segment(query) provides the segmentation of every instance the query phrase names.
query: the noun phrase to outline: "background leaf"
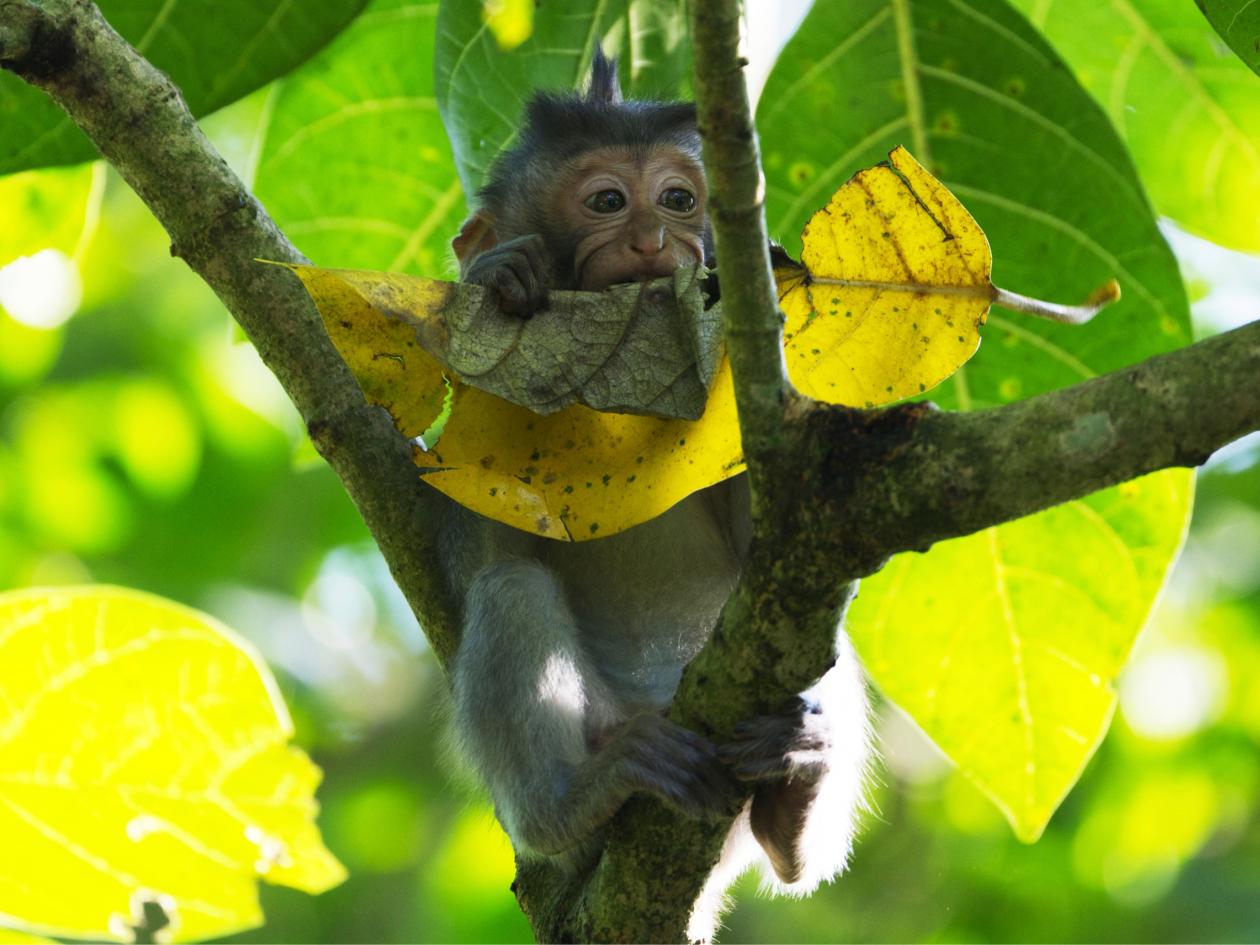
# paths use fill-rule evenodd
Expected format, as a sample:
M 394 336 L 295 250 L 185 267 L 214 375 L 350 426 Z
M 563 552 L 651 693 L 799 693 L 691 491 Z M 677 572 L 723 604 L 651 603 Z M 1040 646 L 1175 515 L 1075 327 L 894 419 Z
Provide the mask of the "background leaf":
M 464 202 L 433 93 L 434 5 L 398 0 L 378 0 L 323 52 L 273 91 L 255 181 L 256 193 L 292 240 L 314 261 L 348 268 L 365 267 L 436 276 L 447 272 L 448 245 L 464 217 Z
M 100 0 L 99 7 L 112 26 L 150 61 L 176 81 L 195 116 L 209 113 L 292 69 L 327 42 L 359 12 L 366 0 L 321 0 L 317 3 L 294 3 L 283 0 Z M 77 162 L 96 156 L 95 149 L 59 108 L 43 94 L 9 72 L 0 72 L 0 174 L 36 167 Z
M 210 617 L 150 595 L 116 587 L 17 590 L 0 596 L 0 812 L 0 836 L 22 856 L 0 858 L 0 915 L 5 923 L 29 931 L 127 942 L 144 898 L 162 903 L 177 941 L 217 937 L 261 922 L 256 877 L 316 893 L 340 883 L 345 871 L 323 846 L 314 824 L 313 792 L 321 774 L 302 752 L 287 746 L 293 726 L 269 671 L 250 647 Z
M 1247 68 L 1203 26 L 1202 18 L 1187 0 L 1012 0 L 1063 55 L 1079 79 L 1104 108 L 1132 154 L 1158 212 L 1172 218 L 1185 229 L 1229 247 L 1252 252 L 1260 250 L 1260 231 L 1255 214 L 1240 210 L 1260 205 L 1260 88 Z M 1244 29 L 1256 14 L 1254 8 L 1233 24 Z
M 4 207 L 5 221 L 0 230 L 0 268 L 17 258 L 46 249 L 55 249 L 67 255 L 73 254 L 91 233 L 92 221 L 98 212 L 104 180 L 104 168 L 97 165 L 15 174 L 0 178 L 0 207 Z
M 1252 71 L 1260 75 L 1260 6 L 1248 0 L 1196 0 L 1197 4 L 1219 35 Z
M 1112 275 L 1120 280 L 1124 298 L 1083 328 L 1055 325 L 993 309 L 977 357 L 929 396 L 945 407 L 967 410 L 1002 404 L 1121 367 L 1189 341 L 1187 303 L 1172 256 L 1159 233 L 1123 145 L 1093 102 L 1026 22 L 998 0 L 825 0 L 816 5 L 771 74 L 757 114 L 767 178 L 767 213 L 772 232 L 792 250 L 806 213 L 854 170 L 902 142 L 961 200 L 987 234 L 994 256 L 994 283 L 1041 298 L 1080 298 Z M 1159 485 L 1090 497 L 1071 515 L 1056 510 L 964 541 L 968 555 L 946 543 L 911 564 L 896 562 L 865 583 L 849 627 L 879 686 L 896 699 L 924 682 L 924 671 L 909 654 L 925 651 L 955 614 L 966 614 L 967 632 L 998 641 L 1055 639 L 1063 622 L 1041 595 L 1003 592 L 1000 549 L 1017 546 L 1111 548 L 1113 553 L 1071 571 L 1083 594 L 1105 613 L 1117 614 L 1110 654 L 1128 652 L 1175 553 L 1190 504 L 1183 473 L 1173 472 Z M 1110 714 L 1110 699 L 1100 700 L 1068 687 L 1048 694 L 1049 702 L 1020 703 L 1020 666 L 996 644 L 949 653 L 969 668 L 943 678 L 928 712 L 920 702 L 904 706 L 970 778 L 999 800 L 1021 838 L 1036 836 L 1088 757 Z M 1037 737 L 1061 722 L 1055 713 L 1086 711 L 1092 721 L 1072 718 L 1084 740 L 1056 743 L 1051 758 Z M 1133 527 L 1096 526 L 1109 540 L 1086 541 L 1101 502 Z M 1120 586 L 1106 569 L 1140 555 L 1144 579 Z M 988 680 L 993 694 L 981 715 L 970 715 L 976 677 Z M 902 661 L 879 656 L 894 652 L 908 655 Z
M 536 6 L 533 35 L 524 44 L 504 54 L 482 20 L 481 4 L 467 0 L 444 0 L 439 7 L 436 94 L 466 193 L 471 195 L 480 187 L 492 159 L 516 134 L 525 101 L 535 89 L 580 89 L 587 80 L 595 42 L 601 42 L 607 55 L 620 55 L 622 80 L 628 95 L 640 97 L 678 97 L 684 76 L 690 75 L 689 45 L 686 41 L 686 5 L 684 0 L 621 0 L 589 5 L 543 4 Z

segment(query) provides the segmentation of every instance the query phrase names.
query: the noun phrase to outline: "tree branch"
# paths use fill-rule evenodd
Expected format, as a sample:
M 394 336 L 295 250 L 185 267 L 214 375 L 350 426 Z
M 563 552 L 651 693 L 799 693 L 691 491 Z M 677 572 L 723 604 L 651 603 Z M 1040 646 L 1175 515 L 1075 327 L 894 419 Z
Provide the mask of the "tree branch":
M 202 134 L 177 88 L 110 27 L 90 0 L 1 0 L 0 5 L 0 65 L 45 91 L 88 135 L 100 151 L 147 204 L 172 239 L 171 249 L 208 283 L 239 322 L 298 409 L 317 448 L 340 477 L 442 662 L 454 653 L 457 606 L 432 575 L 439 573 L 431 526 L 438 503 L 448 500 L 422 484 L 407 447 L 384 412 L 367 406 L 348 368 L 328 340 L 313 304 L 291 271 L 258 264 L 255 259 L 306 262 Z

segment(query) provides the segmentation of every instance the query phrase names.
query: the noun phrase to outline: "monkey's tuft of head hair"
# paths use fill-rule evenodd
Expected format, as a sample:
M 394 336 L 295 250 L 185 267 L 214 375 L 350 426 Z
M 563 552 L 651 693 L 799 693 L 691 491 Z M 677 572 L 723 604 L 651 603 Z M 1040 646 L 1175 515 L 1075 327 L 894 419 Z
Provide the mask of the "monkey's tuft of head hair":
M 604 53 L 601 45 L 596 44 L 592 66 L 590 82 L 586 98 L 589 103 L 618 104 L 622 98 L 618 75 L 616 58 L 609 59 Z
M 658 145 L 672 146 L 700 161 L 701 146 L 694 103 L 678 101 L 622 100 L 615 59 L 608 59 L 598 46 L 594 57 L 590 84 L 586 93 L 537 92 L 527 104 L 523 124 L 516 142 L 497 157 L 479 194 L 480 207 L 493 213 L 500 227 L 508 231 L 536 232 L 536 221 L 515 221 L 519 210 L 517 197 L 532 191 L 534 185 L 553 179 L 565 163 L 584 153 L 603 148 L 624 148 L 635 154 L 646 153 Z

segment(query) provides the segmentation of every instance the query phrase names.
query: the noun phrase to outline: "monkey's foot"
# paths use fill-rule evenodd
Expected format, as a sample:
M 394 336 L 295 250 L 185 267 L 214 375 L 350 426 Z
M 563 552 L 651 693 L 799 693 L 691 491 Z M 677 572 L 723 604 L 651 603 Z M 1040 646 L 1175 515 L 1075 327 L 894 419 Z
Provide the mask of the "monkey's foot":
M 824 771 L 831 742 L 828 720 L 820 705 L 796 696 L 779 713 L 752 718 L 736 725 L 731 740 L 718 747 L 719 756 L 737 778 L 746 781 L 760 781 L 791 776 L 804 776 L 821 767 Z
M 732 740 L 718 747 L 719 755 L 741 780 L 762 782 L 755 792 L 750 814 L 752 831 L 768 857 L 780 881 L 787 885 L 800 880 L 804 867 L 803 836 L 809 811 L 818 794 L 821 781 L 827 770 L 827 756 L 831 743 L 826 717 L 819 706 L 797 697 L 778 714 L 753 718 L 737 725 Z

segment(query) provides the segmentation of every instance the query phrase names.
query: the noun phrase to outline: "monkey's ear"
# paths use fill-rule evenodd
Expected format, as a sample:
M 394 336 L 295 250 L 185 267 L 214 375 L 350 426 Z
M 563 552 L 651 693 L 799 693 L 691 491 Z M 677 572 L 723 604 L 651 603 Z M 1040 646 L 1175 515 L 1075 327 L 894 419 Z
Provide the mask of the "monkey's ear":
M 459 233 L 452 241 L 452 247 L 459 262 L 461 271 L 465 270 L 473 259 L 497 245 L 499 241 L 496 233 L 494 216 L 486 210 L 478 210 L 466 220 Z

